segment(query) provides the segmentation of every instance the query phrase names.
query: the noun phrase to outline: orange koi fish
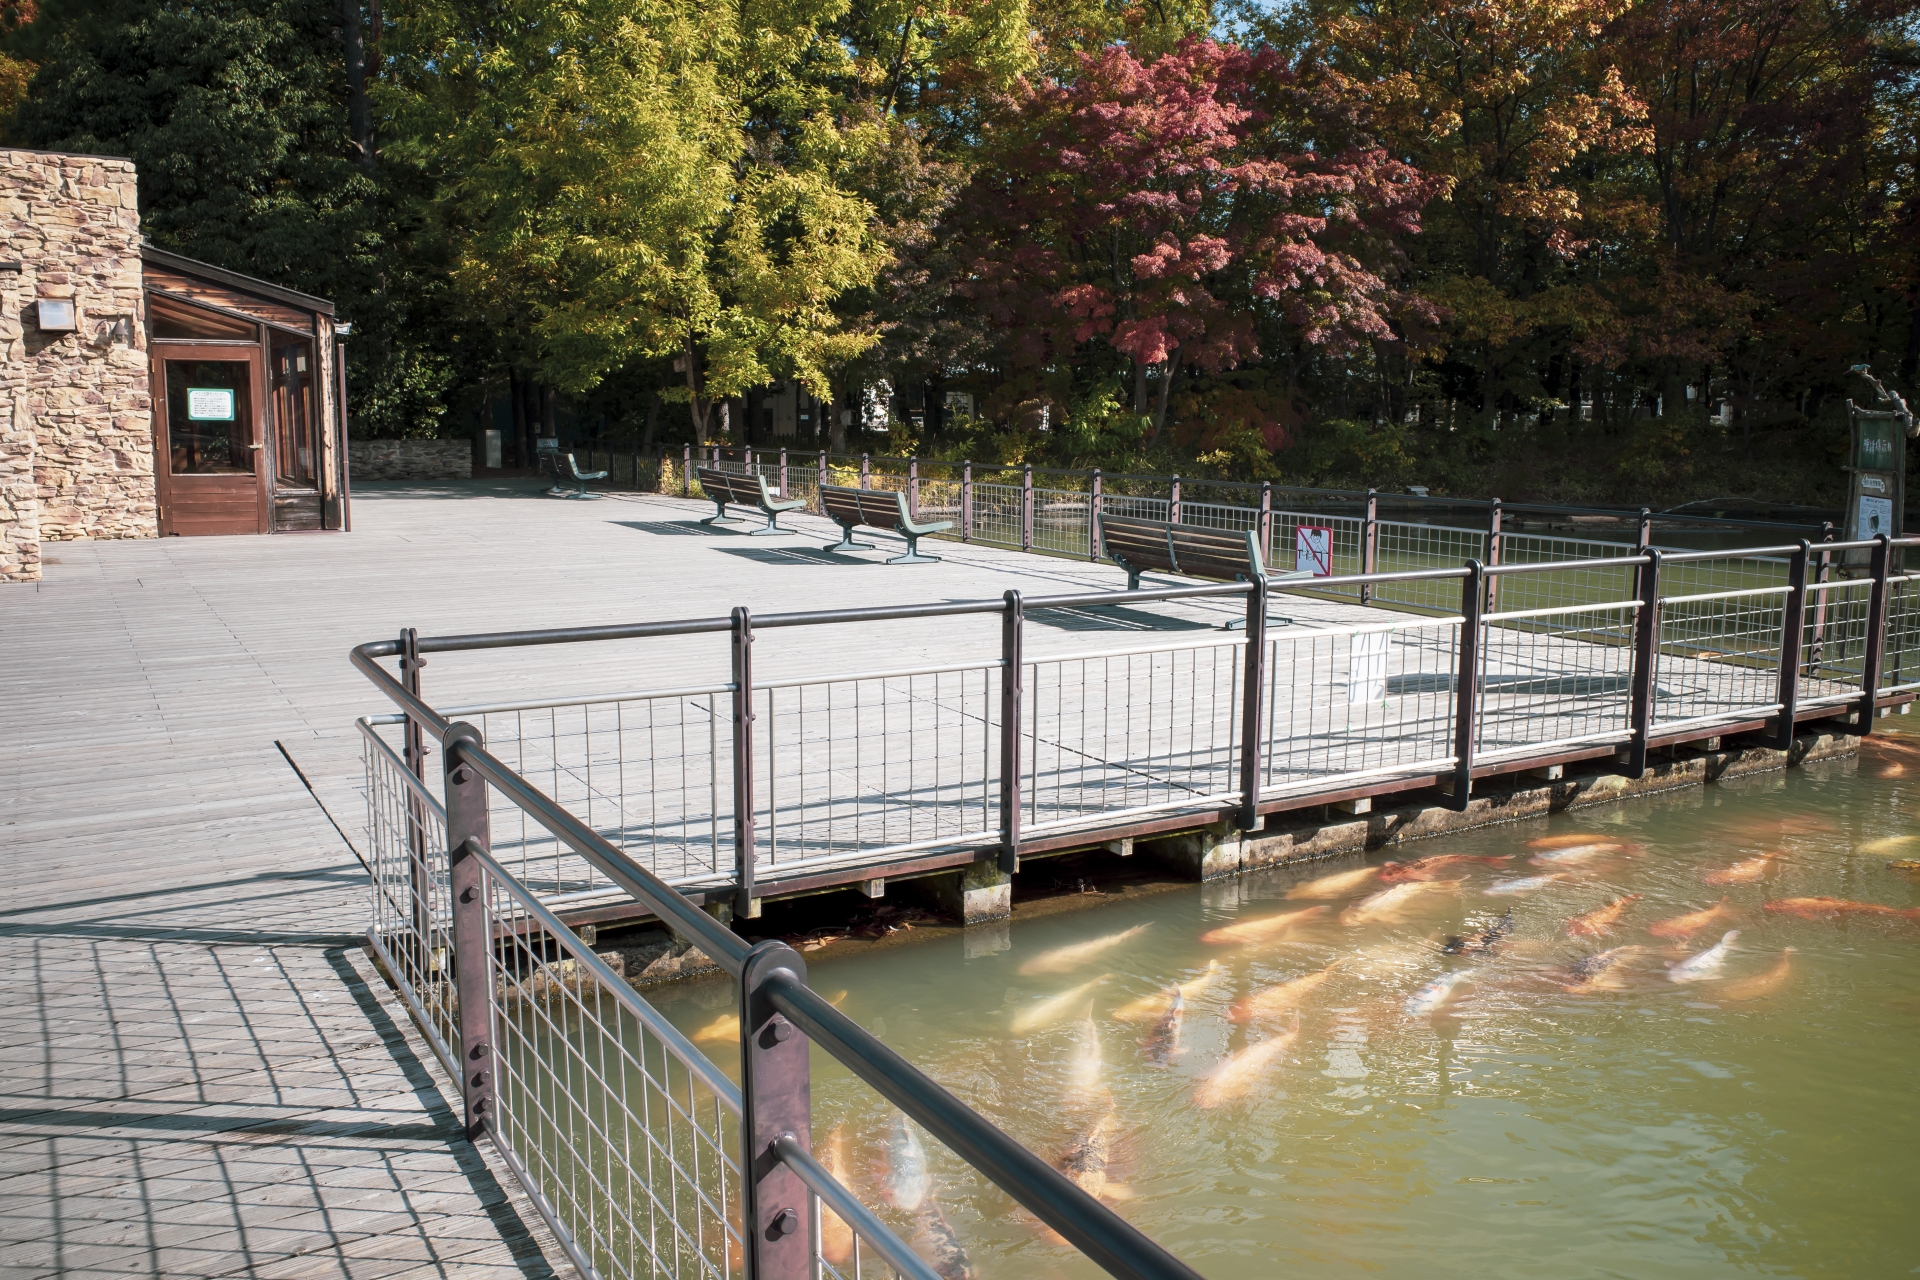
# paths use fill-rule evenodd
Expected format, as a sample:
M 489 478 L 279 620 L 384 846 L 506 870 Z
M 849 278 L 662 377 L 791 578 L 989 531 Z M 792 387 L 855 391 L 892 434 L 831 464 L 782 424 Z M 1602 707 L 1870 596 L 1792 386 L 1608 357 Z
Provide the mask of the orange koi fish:
M 836 1267 L 843 1265 L 852 1256 L 854 1239 L 851 1227 L 823 1203 L 820 1220 L 822 1257 Z M 821 1164 L 845 1186 L 849 1176 L 844 1125 L 835 1125 L 821 1153 Z
M 1513 855 L 1482 856 L 1458 854 L 1433 856 L 1408 862 L 1389 861 L 1380 868 L 1380 882 L 1387 884 L 1409 881 L 1435 880 L 1439 872 L 1453 867 L 1471 864 L 1498 865 L 1510 861 Z
M 1804 919 L 1836 919 L 1845 915 L 1862 915 L 1903 918 L 1909 920 L 1920 920 L 1920 908 L 1903 909 L 1877 904 L 1864 903 L 1824 896 L 1781 899 L 1767 902 L 1763 908 L 1770 913 L 1791 915 Z
M 1587 844 L 1609 842 L 1607 837 L 1590 833 L 1567 833 L 1563 834 L 1541 837 L 1528 841 L 1527 847 L 1536 850 L 1547 850 L 1572 847 Z
M 1796 949 L 1792 947 L 1786 947 L 1775 965 L 1767 971 L 1744 978 L 1727 981 L 1713 993 L 1718 999 L 1736 1002 L 1759 998 L 1774 993 L 1790 977 L 1791 957 Z
M 1213 1108 L 1243 1097 L 1251 1091 L 1273 1062 L 1292 1046 L 1299 1034 L 1298 1011 L 1292 1030 L 1274 1034 L 1231 1055 L 1202 1080 L 1195 1093 L 1195 1105 L 1204 1108 Z
M 1339 922 L 1348 927 L 1380 920 L 1393 919 L 1411 906 L 1414 899 L 1428 891 L 1455 892 L 1463 882 L 1458 880 L 1442 881 L 1415 880 L 1401 882 L 1368 897 L 1348 907 L 1339 917 Z
M 1339 960 L 1319 971 L 1263 988 L 1246 996 L 1230 1007 L 1228 1015 L 1230 1020 L 1237 1023 L 1277 1016 L 1289 1010 L 1297 1011 L 1305 999 L 1332 976 Z
M 1772 861 L 1785 855 L 1781 851 L 1774 851 L 1738 862 L 1729 867 L 1708 873 L 1703 876 L 1704 883 L 1719 886 L 1753 883 L 1761 878 L 1768 869 Z
M 1630 905 L 1642 898 L 1637 893 L 1617 898 L 1598 908 L 1571 918 L 1565 922 L 1564 931 L 1569 937 L 1600 937 L 1609 933 Z
M 1322 904 L 1241 922 L 1210 931 L 1202 935 L 1200 940 L 1206 944 L 1246 946 L 1273 940 L 1300 925 L 1311 921 L 1326 913 L 1328 908 Z
M 1736 916 L 1738 912 L 1729 907 L 1724 896 L 1720 901 L 1707 908 L 1660 921 L 1650 926 L 1647 931 L 1655 937 L 1685 939 L 1709 927 L 1719 920 Z
M 1359 868 L 1327 875 L 1300 884 L 1289 890 L 1286 896 L 1289 900 L 1309 899 L 1322 900 L 1344 897 L 1360 888 L 1382 871 L 1380 867 L 1364 866 Z

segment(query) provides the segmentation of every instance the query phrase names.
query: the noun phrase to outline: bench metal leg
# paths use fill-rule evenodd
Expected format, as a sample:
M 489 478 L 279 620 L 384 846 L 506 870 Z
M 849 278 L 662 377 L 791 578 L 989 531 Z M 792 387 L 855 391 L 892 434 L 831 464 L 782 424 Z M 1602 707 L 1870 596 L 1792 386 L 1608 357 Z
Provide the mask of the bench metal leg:
M 742 523 L 742 519 L 727 516 L 725 502 L 716 500 L 716 515 L 699 521 L 706 525 Z
M 860 549 L 874 549 L 873 544 L 855 541 L 852 535 L 855 526 L 836 522 L 842 530 L 842 538 L 840 542 L 826 546 L 823 550 L 830 551 L 842 551 Z
M 767 522 L 766 526 L 760 530 L 756 530 L 749 536 L 766 536 L 785 535 L 795 531 L 783 528 L 778 525 L 779 512 L 766 512 Z
M 918 535 L 904 534 L 909 548 L 905 555 L 890 558 L 884 562 L 890 564 L 935 563 L 940 562 L 940 557 L 920 555 L 917 550 Z

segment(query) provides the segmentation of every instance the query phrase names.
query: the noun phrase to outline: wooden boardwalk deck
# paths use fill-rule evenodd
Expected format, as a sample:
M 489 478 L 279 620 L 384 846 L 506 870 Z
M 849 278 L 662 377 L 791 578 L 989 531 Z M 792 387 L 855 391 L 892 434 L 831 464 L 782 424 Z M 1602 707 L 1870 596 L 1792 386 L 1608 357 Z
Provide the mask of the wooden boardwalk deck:
M 550 1274 L 544 1229 L 492 1155 L 462 1142 L 424 1045 L 359 948 L 367 917 L 365 871 L 287 764 L 296 760 L 350 838 L 361 839 L 364 797 L 356 716 L 391 710 L 345 660 L 350 646 L 413 625 L 428 635 L 720 615 L 739 603 L 767 612 L 1120 588 L 1125 575 L 1110 566 L 939 542 L 940 566 L 884 566 L 884 549 L 853 559 L 822 554 L 834 531 L 823 519 L 791 516 L 795 537 L 752 539 L 699 526 L 709 504 L 627 494 L 585 503 L 547 499 L 522 483 L 364 487 L 355 497 L 355 534 L 55 545 L 42 584 L 0 586 L 0 649 L 8 664 L 0 717 L 0 928 L 12 966 L 0 1017 L 0 1276 L 117 1274 L 254 1275 Z M 725 681 L 726 646 L 706 637 L 433 657 L 424 675 L 436 705 Z M 761 632 L 754 649 L 758 678 L 968 660 L 992 650 L 998 622 L 991 617 Z M 1232 601 L 1034 615 L 1026 632 L 1030 659 L 1089 648 L 1090 632 L 1189 631 L 1197 642 L 1242 606 Z M 1352 605 L 1283 596 L 1274 609 L 1303 628 L 1381 617 Z
M 367 919 L 364 872 L 275 746 L 281 742 L 358 840 L 361 769 L 353 716 L 387 709 L 344 659 L 350 645 L 412 625 L 428 634 L 722 613 L 738 602 L 764 611 L 1120 586 L 1117 569 L 945 544 L 943 566 L 853 564 L 817 554 L 831 532 L 822 520 L 797 520 L 810 537 L 752 540 L 711 535 L 694 523 L 708 505 L 634 496 L 575 503 L 537 497 L 520 485 L 366 486 L 356 495 L 355 534 L 53 545 L 43 583 L 0 585 L 0 647 L 7 669 L 0 711 L 0 926 L 11 968 L 0 1011 L 0 1276 L 123 1274 L 307 1276 L 550 1274 L 543 1229 L 499 1163 L 461 1141 L 422 1043 L 358 946 Z M 722 675 L 723 647 L 620 645 L 488 662 L 445 658 L 426 671 L 435 700 Z M 891 661 L 934 659 L 951 640 L 948 624 L 921 621 L 886 636 Z M 764 672 L 817 668 L 827 657 L 770 633 L 756 656 Z M 1058 630 L 1144 626 L 1124 618 L 1063 620 Z

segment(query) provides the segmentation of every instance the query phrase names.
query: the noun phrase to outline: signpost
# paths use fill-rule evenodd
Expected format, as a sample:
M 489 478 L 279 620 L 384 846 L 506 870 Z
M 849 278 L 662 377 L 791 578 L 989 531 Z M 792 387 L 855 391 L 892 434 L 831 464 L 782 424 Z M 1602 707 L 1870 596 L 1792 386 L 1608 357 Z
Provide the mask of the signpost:
M 1900 396 L 1881 385 L 1864 364 L 1851 369 L 1872 385 L 1880 402 L 1893 405 L 1891 409 L 1866 409 L 1847 401 L 1852 438 L 1849 493 L 1845 515 L 1845 541 L 1869 540 L 1882 534 L 1898 538 L 1904 530 L 1905 440 L 1916 433 L 1912 414 Z M 1848 567 L 1866 567 L 1869 551 L 1843 553 Z
M 1311 574 L 1316 577 L 1332 577 L 1333 539 L 1332 527 L 1307 525 L 1296 525 L 1296 571 Z

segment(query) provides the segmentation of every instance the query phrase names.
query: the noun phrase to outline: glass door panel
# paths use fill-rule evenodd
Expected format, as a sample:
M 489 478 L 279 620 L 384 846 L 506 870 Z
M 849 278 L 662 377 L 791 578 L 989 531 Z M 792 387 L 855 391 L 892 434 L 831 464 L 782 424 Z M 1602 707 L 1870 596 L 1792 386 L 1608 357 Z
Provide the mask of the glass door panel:
M 272 346 L 272 389 L 275 435 L 275 476 L 278 484 L 299 487 L 318 487 L 318 462 L 315 435 L 314 373 L 311 343 L 295 342 Z
M 165 360 L 167 407 L 169 473 L 174 476 L 255 474 L 259 445 L 255 439 L 250 360 Z

